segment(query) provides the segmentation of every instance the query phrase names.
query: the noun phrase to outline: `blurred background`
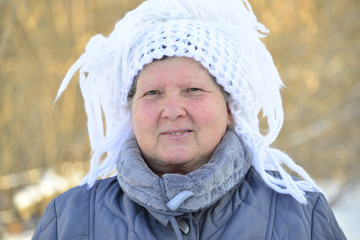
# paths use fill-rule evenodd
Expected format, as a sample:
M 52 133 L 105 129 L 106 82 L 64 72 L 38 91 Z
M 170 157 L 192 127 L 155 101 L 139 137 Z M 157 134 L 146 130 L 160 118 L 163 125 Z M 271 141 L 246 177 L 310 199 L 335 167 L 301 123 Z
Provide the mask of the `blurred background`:
M 134 9 L 141 1 L 129 0 L 0 0 L 0 7 L 0 179 L 0 239 L 29 239 L 46 206 L 51 199 L 72 186 L 77 185 L 88 169 L 89 149 L 86 121 L 81 94 L 76 80 L 72 82 L 65 93 L 52 110 L 52 104 L 58 88 L 67 70 L 83 52 L 90 37 L 98 33 L 108 36 L 115 24 L 129 9 Z M 340 225 L 349 239 L 354 239 L 360 235 L 358 224 L 360 220 L 360 83 L 360 0 L 339 1 L 333 0 L 252 0 L 251 4 L 256 15 L 270 30 L 270 35 L 264 41 L 271 53 L 286 86 L 282 91 L 285 115 L 284 126 L 275 146 L 288 153 L 295 161 L 306 169 L 326 192 Z

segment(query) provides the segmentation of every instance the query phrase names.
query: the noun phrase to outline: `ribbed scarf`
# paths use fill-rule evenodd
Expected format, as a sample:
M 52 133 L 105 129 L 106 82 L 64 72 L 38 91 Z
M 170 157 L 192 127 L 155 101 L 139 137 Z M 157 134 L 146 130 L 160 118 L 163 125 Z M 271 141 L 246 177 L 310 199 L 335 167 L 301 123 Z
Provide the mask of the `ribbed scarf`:
M 233 130 L 228 130 L 217 147 L 212 157 L 208 162 L 200 168 L 185 175 L 175 174 L 165 174 L 161 177 L 153 173 L 147 165 L 143 158 L 134 135 L 123 145 L 117 165 L 118 174 L 117 178 L 121 187 L 128 197 L 147 208 L 155 210 L 166 211 L 170 210 L 168 203 L 176 197 L 178 198 L 182 195 L 186 195 L 185 197 L 175 209 L 179 212 L 183 211 L 186 212 L 200 210 L 213 204 L 223 196 L 242 180 L 250 167 L 250 159 L 247 153 L 247 150 L 241 139 L 237 136 Z

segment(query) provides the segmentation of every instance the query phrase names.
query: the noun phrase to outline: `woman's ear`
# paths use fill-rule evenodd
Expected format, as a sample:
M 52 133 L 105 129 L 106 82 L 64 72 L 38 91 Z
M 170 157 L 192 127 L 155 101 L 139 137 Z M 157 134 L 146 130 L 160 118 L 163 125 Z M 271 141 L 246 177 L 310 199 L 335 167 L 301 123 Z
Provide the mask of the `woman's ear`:
M 231 126 L 233 122 L 233 117 L 230 109 L 228 105 L 228 103 L 226 103 L 227 107 L 227 127 Z

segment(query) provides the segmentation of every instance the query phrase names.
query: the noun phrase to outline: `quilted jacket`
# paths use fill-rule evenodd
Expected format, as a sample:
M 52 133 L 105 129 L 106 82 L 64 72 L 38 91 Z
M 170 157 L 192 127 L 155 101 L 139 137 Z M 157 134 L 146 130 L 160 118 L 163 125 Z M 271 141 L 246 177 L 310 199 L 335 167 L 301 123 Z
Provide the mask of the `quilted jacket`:
M 32 239 L 47 240 L 58 239 L 71 240 L 89 239 L 93 240 L 126 239 L 287 239 L 297 240 L 312 239 L 346 239 L 336 220 L 328 203 L 323 194 L 316 192 L 307 193 L 307 204 L 301 204 L 289 195 L 277 193 L 266 185 L 250 163 L 250 158 L 242 141 L 232 131 L 228 131 L 219 145 L 209 162 L 199 169 L 186 175 L 166 174 L 160 177 L 152 173 L 143 160 L 135 138 L 131 138 L 123 147 L 117 164 L 118 176 L 97 181 L 90 189 L 86 185 L 72 188 L 51 201 L 35 231 Z

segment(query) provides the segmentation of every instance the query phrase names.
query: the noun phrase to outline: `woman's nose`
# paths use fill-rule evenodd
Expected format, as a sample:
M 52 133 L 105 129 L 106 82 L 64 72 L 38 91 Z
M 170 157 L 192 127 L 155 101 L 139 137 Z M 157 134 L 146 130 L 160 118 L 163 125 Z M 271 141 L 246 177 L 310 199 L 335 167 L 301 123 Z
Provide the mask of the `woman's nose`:
M 175 95 L 168 95 L 170 96 L 166 96 L 163 100 L 163 108 L 161 113 L 161 117 L 165 119 L 176 120 L 180 117 L 182 117 L 186 116 L 185 104 L 183 98 L 182 100 L 181 96 Z

